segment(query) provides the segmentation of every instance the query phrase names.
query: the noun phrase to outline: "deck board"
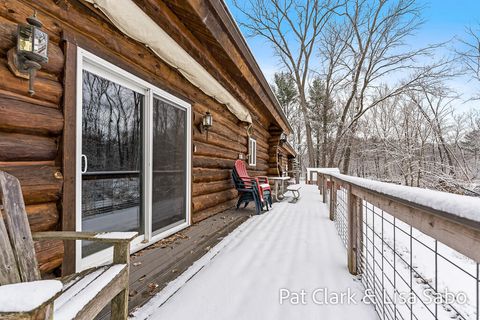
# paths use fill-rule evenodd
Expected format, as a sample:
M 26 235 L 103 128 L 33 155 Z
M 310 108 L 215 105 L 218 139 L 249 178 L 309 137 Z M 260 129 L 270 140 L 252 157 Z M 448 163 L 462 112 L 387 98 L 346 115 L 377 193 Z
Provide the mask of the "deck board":
M 129 310 L 132 310 L 148 301 L 154 295 L 166 286 L 167 283 L 175 279 L 178 275 L 182 273 L 197 260 L 207 253 L 209 249 L 217 244 L 224 237 L 255 213 L 254 208 L 238 209 L 231 209 L 210 217 L 148 247 L 136 253 L 131 256 L 130 275 L 130 287 Z M 109 319 L 109 306 L 96 318 L 98 319 Z
M 329 220 L 328 207 L 323 203 L 316 185 L 302 185 L 302 196 L 297 203 L 290 203 L 287 199 L 275 204 L 270 212 L 254 216 L 224 239 L 221 244 L 214 248 L 208 256 L 199 260 L 194 269 L 183 275 L 134 313 L 135 320 L 173 319 L 177 320 L 248 319 L 277 320 L 303 319 L 368 320 L 379 319 L 373 306 L 363 302 L 364 288 L 357 278 L 348 272 L 346 250 L 338 235 L 334 223 Z M 331 293 L 353 297 L 353 302 L 349 299 L 342 300 L 329 300 Z

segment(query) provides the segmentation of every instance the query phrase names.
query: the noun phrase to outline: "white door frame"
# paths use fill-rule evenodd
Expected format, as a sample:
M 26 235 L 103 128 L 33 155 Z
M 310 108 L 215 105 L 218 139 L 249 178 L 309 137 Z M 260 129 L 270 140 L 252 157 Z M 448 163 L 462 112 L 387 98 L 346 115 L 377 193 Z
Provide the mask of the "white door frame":
M 190 225 L 191 217 L 191 146 L 192 142 L 191 131 L 191 105 L 175 96 L 143 80 L 83 49 L 79 48 L 77 50 L 76 101 L 76 151 L 77 155 L 76 164 L 76 231 L 82 231 L 82 176 L 81 172 L 82 162 L 82 99 L 83 69 L 142 94 L 145 96 L 143 121 L 144 121 L 143 153 L 144 157 L 143 170 L 144 174 L 143 185 L 144 194 L 143 203 L 144 234 L 139 236 L 132 241 L 131 248 L 132 253 L 183 229 Z M 152 179 L 153 141 L 152 137 L 153 117 L 153 99 L 154 95 L 179 108 L 186 111 L 186 188 L 185 193 L 186 197 L 186 222 L 176 223 L 170 228 L 156 235 L 152 236 Z M 109 262 L 112 258 L 113 251 L 111 247 L 86 257 L 82 259 L 82 250 L 81 241 L 76 240 L 76 272 L 81 271 L 89 267 Z

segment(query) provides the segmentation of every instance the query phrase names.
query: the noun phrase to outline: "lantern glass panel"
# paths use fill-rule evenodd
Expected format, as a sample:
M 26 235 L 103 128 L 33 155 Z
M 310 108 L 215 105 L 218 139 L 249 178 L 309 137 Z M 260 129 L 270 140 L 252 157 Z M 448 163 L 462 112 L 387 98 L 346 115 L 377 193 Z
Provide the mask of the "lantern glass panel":
M 203 117 L 203 122 L 204 126 L 208 126 L 208 127 L 212 126 L 212 116 L 210 114 L 206 114 L 204 118 Z
M 34 38 L 33 49 L 33 53 L 37 54 L 42 58 L 45 60 L 47 59 L 48 41 L 48 34 L 44 32 L 37 28 L 34 28 Z
M 33 26 L 27 25 L 21 25 L 23 26 L 19 26 L 18 35 L 18 51 L 21 52 L 31 52 L 33 47 Z

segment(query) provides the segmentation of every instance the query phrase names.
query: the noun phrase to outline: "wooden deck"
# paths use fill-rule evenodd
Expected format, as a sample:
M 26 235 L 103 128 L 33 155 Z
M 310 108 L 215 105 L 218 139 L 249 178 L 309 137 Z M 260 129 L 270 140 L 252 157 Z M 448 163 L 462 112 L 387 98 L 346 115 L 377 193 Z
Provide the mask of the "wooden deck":
M 313 185 L 302 185 L 301 198 L 294 204 L 287 199 L 274 204 L 272 210 L 261 215 L 255 215 L 229 235 L 223 246 L 210 257 L 198 265 L 196 270 L 188 275 L 188 281 L 179 281 L 162 294 L 151 299 L 149 303 L 135 313 L 134 320 L 146 320 L 167 319 L 181 320 L 244 319 L 283 320 L 300 319 L 371 320 L 378 319 L 374 307 L 362 302 L 364 288 L 357 278 L 348 272 L 345 246 L 338 236 L 335 225 L 329 218 L 328 206 L 322 202 L 317 186 Z M 330 297 L 331 293 L 346 295 L 349 291 L 354 298 L 354 303 L 346 300 L 336 302 L 316 299 Z M 280 300 L 280 292 L 285 290 L 289 291 L 287 298 Z M 304 293 L 304 298 L 299 297 L 302 289 Z M 317 290 L 328 290 L 321 293 Z
M 236 210 L 231 209 L 208 218 L 192 226 L 154 244 L 136 253 L 131 256 L 130 277 L 130 287 L 129 310 L 132 310 L 148 301 L 154 295 L 166 286 L 167 283 L 173 280 L 207 252 L 212 247 L 252 215 L 256 213 L 251 205 L 250 208 Z M 109 319 L 109 306 L 101 314 L 97 319 Z

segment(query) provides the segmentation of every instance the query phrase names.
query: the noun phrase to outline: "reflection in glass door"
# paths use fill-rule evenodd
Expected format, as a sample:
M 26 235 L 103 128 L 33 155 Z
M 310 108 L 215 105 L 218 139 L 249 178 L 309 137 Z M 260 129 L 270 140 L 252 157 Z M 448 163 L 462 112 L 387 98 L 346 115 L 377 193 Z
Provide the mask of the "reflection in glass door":
M 153 121 L 153 144 L 152 153 L 153 157 L 152 164 L 152 233 L 157 234 L 172 226 L 186 222 L 187 156 L 186 110 L 154 96 L 152 113 Z
M 83 74 L 82 91 L 82 186 L 81 195 L 82 231 L 136 231 L 143 234 L 142 185 L 142 158 L 143 112 L 145 100 L 145 96 L 131 89 L 84 70 Z M 101 243 L 82 241 L 82 258 L 106 248 Z
M 191 179 L 191 105 L 139 78 L 78 47 L 77 74 L 77 123 L 76 230 L 81 231 L 105 232 L 112 231 L 118 232 L 135 231 L 140 235 L 130 243 L 132 251 L 141 249 L 190 225 Z M 76 266 L 78 271 L 108 261 L 112 255 L 103 244 L 84 241 L 76 241 Z

